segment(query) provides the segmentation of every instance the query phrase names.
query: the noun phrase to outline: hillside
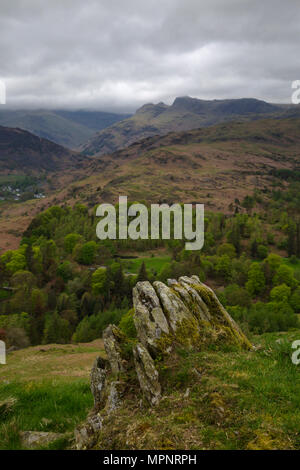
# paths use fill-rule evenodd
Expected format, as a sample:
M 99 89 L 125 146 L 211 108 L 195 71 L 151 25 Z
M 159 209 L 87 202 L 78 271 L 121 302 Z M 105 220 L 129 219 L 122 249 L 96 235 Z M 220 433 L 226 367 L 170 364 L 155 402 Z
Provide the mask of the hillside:
M 138 109 L 133 116 L 109 127 L 98 133 L 85 144 L 81 148 L 82 152 L 88 155 L 103 154 L 112 152 L 118 149 L 126 147 L 135 142 L 144 138 L 158 134 L 163 135 L 173 131 L 181 131 L 210 126 L 222 122 L 237 120 L 241 120 L 245 121 L 254 120 L 269 116 L 284 116 L 287 111 L 285 107 L 282 107 L 254 99 L 215 100 L 208 101 L 187 97 L 179 97 L 174 100 L 173 104 L 169 106 L 163 103 L 155 104 L 147 104 Z
M 132 396 L 126 407 L 110 418 L 109 423 L 96 447 L 101 449 L 299 449 L 297 424 L 299 420 L 299 370 L 290 361 L 290 343 L 299 337 L 300 329 L 290 333 L 267 334 L 251 338 L 258 351 L 254 352 L 231 350 L 227 348 L 186 354 L 182 351 L 165 369 L 164 380 L 169 384 L 163 401 L 155 409 L 139 406 Z M 89 382 L 90 369 L 97 356 L 104 355 L 102 339 L 86 344 L 61 345 L 53 344 L 32 347 L 9 353 L 7 366 L 0 365 L 0 449 L 26 449 L 26 442 L 22 442 L 22 433 L 27 431 L 53 433 L 54 441 L 50 444 L 39 444 L 38 448 L 62 449 L 74 446 L 74 428 L 82 422 L 93 403 Z M 33 399 L 35 404 L 33 411 L 32 405 Z
M 240 122 L 226 123 L 211 127 L 184 132 L 175 132 L 162 136 L 150 137 L 112 154 L 99 157 L 91 165 L 98 174 L 80 183 L 81 192 L 88 201 L 98 188 L 99 199 L 106 202 L 117 201 L 118 194 L 127 194 L 131 200 L 146 200 L 150 202 L 164 201 L 169 203 L 178 201 L 187 202 L 200 201 L 206 204 L 207 209 L 227 211 L 229 206 L 236 199 L 241 200 L 254 190 L 266 190 L 271 188 L 274 183 L 274 169 L 299 169 L 300 119 L 269 119 L 244 123 Z
M 249 123 L 237 122 L 220 124 L 212 127 L 185 132 L 174 132 L 167 135 L 150 137 L 136 143 L 125 149 L 96 158 L 88 157 L 76 171 L 73 164 L 68 167 L 68 172 L 57 173 L 52 178 L 52 190 L 48 191 L 43 201 L 28 201 L 24 203 L 2 203 L 0 221 L 1 244 L 0 251 L 11 247 L 16 248 L 23 232 L 34 216 L 43 208 L 56 204 L 67 203 L 73 205 L 79 201 L 93 207 L 102 202 L 117 202 L 119 195 L 127 195 L 132 200 L 147 200 L 147 202 L 200 202 L 205 204 L 206 210 L 219 211 L 230 213 L 236 205 L 236 201 L 241 201 L 255 191 L 262 191 L 267 199 L 274 186 L 285 187 L 286 183 L 274 175 L 274 169 L 293 171 L 299 167 L 300 119 L 293 119 L 271 119 L 255 121 Z
M 14 171 L 25 172 L 29 170 L 34 172 L 49 171 L 56 171 L 65 169 L 70 166 L 75 167 L 83 161 L 83 157 L 79 154 L 66 149 L 63 147 L 46 139 L 41 138 L 27 131 L 20 129 L 11 128 L 0 126 L 0 171 L 5 173 Z
M 8 127 L 20 128 L 31 132 L 40 137 L 45 138 L 72 149 L 78 148 L 80 144 L 85 142 L 95 133 L 119 121 L 128 117 L 128 115 L 119 114 L 95 111 L 85 111 L 81 110 L 77 111 L 57 110 L 28 110 L 6 111 L 0 110 L 0 125 Z

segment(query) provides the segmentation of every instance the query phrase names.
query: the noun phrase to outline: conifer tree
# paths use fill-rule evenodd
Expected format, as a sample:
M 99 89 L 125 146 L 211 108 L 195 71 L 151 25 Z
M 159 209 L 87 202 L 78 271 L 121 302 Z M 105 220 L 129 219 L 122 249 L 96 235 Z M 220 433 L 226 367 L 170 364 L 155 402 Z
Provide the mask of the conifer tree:
M 146 281 L 148 280 L 148 276 L 145 264 L 145 262 L 143 261 L 140 267 L 139 272 L 137 278 L 137 282 L 142 281 Z

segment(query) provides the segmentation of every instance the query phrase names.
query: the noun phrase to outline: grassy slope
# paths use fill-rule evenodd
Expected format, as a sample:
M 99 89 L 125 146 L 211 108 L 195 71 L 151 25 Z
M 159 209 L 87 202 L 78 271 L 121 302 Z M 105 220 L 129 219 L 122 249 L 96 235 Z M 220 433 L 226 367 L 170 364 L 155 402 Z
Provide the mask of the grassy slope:
M 0 449 L 18 449 L 22 448 L 18 431 L 42 431 L 64 433 L 73 432 L 74 427 L 85 418 L 86 414 L 92 406 L 92 398 L 89 386 L 89 373 L 94 360 L 103 350 L 103 345 L 101 339 L 88 344 L 70 345 L 50 345 L 34 347 L 8 354 L 7 365 L 0 365 Z M 1 407 L 1 402 L 10 398 L 17 400 L 8 411 Z M 66 435 L 66 439 L 62 439 L 51 446 L 59 448 L 64 447 L 68 442 L 69 435 Z
M 251 352 L 241 352 L 229 348 L 191 353 L 179 351 L 160 369 L 164 388 L 163 399 L 157 408 L 151 409 L 140 402 L 135 393 L 114 416 L 110 417 L 99 440 L 98 449 L 300 449 L 300 368 L 291 363 L 291 341 L 300 338 L 300 330 L 288 333 L 267 334 L 252 339 L 258 350 Z M 20 449 L 19 430 L 53 431 L 71 434 L 53 444 L 51 448 L 61 448 L 72 445 L 72 431 L 77 424 L 84 419 L 92 404 L 92 398 L 89 389 L 89 372 L 94 359 L 102 350 L 102 342 L 98 340 L 92 343 L 81 345 L 50 345 L 14 352 L 8 357 L 8 365 L 0 367 L 0 401 L 11 397 L 17 400 L 6 414 L 0 411 L 0 449 Z

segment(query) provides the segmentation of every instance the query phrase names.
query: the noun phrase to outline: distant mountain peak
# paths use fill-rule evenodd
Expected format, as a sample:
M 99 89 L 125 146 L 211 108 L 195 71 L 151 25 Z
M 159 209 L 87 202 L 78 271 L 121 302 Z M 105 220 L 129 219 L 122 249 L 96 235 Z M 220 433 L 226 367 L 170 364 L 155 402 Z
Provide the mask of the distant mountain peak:
M 136 114 L 142 114 L 149 113 L 153 115 L 154 116 L 158 116 L 156 115 L 160 114 L 170 107 L 169 106 L 162 102 L 161 102 L 157 104 L 149 103 L 145 104 L 139 108 L 137 109 Z
M 101 155 L 107 153 L 111 153 L 117 150 L 128 146 L 144 138 L 156 135 L 163 135 L 169 132 L 185 131 L 214 125 L 222 122 L 226 122 L 236 120 L 247 121 L 265 117 L 284 117 L 285 109 L 277 105 L 270 104 L 264 101 L 252 98 L 229 99 L 223 100 L 207 100 L 195 98 L 188 96 L 180 96 L 176 98 L 171 106 L 161 102 L 157 104 L 148 103 L 140 107 L 133 116 L 103 130 L 90 138 L 81 148 L 84 154 L 89 155 Z

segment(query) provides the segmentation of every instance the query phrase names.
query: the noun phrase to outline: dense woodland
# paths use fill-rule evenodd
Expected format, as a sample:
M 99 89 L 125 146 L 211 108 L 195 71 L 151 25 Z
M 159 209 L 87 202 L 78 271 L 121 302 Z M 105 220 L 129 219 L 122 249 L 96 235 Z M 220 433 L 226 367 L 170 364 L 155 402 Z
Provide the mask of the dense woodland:
M 143 240 L 101 241 L 97 239 L 95 227 L 98 221 L 94 211 L 81 204 L 70 207 L 54 206 L 39 214 L 31 223 L 24 235 L 18 250 L 8 251 L 0 257 L 0 335 L 5 338 L 9 345 L 18 347 L 47 343 L 87 342 L 100 337 L 104 328 L 111 322 L 118 324 L 130 335 L 134 335 L 132 316 L 132 288 L 138 280 L 176 278 L 182 275 L 196 274 L 215 289 L 221 301 L 246 332 L 258 333 L 287 330 L 297 326 L 300 307 L 300 184 L 295 176 L 283 172 L 275 176 L 287 182 L 288 186 L 276 187 L 267 194 L 256 192 L 242 201 L 236 200 L 230 206 L 231 215 L 205 212 L 205 245 L 201 251 L 184 251 L 184 240 Z M 127 272 L 128 260 L 149 257 L 149 269 L 143 260 L 137 264 L 136 273 Z M 160 263 L 150 263 L 163 253 L 167 258 Z

